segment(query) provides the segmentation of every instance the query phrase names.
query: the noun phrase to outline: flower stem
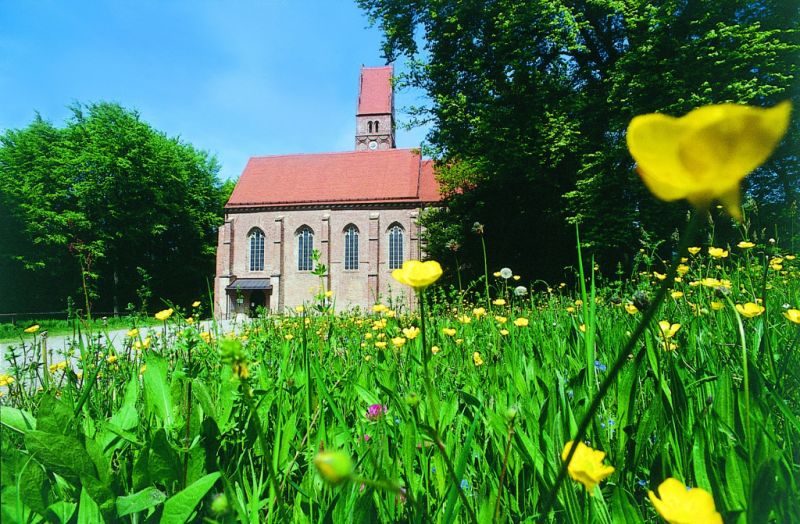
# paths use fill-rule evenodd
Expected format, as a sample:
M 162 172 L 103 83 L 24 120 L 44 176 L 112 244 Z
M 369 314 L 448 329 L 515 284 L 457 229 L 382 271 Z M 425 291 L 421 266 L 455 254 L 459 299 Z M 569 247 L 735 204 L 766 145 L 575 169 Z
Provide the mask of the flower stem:
M 678 248 L 668 269 L 667 276 L 662 282 L 657 294 L 650 306 L 644 313 L 642 319 L 608 371 L 607 375 L 599 387 L 597 394 L 593 397 L 592 402 L 580 422 L 577 433 L 566 457 L 563 461 L 554 485 L 548 493 L 543 506 L 542 516 L 548 515 L 554 504 L 558 490 L 566 477 L 567 467 L 573 457 L 578 445 L 584 438 L 595 413 L 626 362 L 631 351 L 654 317 L 664 299 L 674 280 L 680 258 L 690 244 L 698 228 L 706 214 L 706 210 L 698 210 L 693 213 L 690 221 L 680 240 Z M 639 348 L 634 360 L 638 360 L 640 355 L 644 350 L 644 346 Z

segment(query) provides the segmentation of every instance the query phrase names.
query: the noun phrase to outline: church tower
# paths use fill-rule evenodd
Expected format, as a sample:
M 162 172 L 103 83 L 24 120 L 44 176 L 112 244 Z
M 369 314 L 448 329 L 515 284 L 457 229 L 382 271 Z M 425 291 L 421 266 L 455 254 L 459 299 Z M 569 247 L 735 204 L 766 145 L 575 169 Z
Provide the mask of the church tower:
M 360 86 L 356 119 L 355 149 L 359 151 L 368 150 L 386 150 L 395 148 L 394 121 L 393 92 L 391 81 L 393 70 L 393 66 L 377 67 L 361 67 Z

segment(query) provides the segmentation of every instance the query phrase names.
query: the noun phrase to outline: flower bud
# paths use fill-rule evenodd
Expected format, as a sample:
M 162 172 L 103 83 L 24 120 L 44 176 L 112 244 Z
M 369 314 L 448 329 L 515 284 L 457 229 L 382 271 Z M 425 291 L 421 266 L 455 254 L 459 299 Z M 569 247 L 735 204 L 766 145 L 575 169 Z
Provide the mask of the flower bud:
M 320 475 L 329 483 L 336 485 L 348 479 L 352 473 L 353 465 L 351 457 L 343 451 L 322 451 L 317 454 L 313 461 Z

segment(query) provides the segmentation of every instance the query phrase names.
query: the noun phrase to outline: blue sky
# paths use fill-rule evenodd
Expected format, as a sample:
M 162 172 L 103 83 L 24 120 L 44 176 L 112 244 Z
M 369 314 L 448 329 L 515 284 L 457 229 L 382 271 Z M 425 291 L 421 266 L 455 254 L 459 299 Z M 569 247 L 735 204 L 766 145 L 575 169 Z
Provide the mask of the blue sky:
M 385 65 L 380 55 L 381 34 L 377 28 L 369 28 L 366 16 L 350 0 L 174 1 L 100 1 L 2 0 L 0 10 L 0 130 L 28 126 L 37 111 L 47 120 L 61 127 L 73 102 L 113 101 L 140 112 L 142 119 L 158 129 L 216 155 L 221 163 L 220 179 L 238 177 L 249 156 L 309 152 L 353 150 L 359 69 L 362 64 L 370 66 Z M 426 102 L 421 92 L 401 91 L 395 97 L 399 124 L 407 120 L 401 109 Z M 426 129 L 397 130 L 397 147 L 416 147 L 424 138 Z

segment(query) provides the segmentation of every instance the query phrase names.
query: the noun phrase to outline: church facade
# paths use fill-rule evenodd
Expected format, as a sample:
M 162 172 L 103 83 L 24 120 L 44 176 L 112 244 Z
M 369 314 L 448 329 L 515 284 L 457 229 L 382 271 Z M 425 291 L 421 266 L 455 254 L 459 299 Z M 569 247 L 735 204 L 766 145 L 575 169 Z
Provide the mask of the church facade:
M 231 318 L 239 314 L 253 315 L 260 306 L 277 313 L 313 301 L 321 287 L 331 291 L 331 299 L 338 310 L 356 307 L 367 308 L 379 301 L 408 300 L 409 292 L 391 278 L 391 272 L 406 260 L 421 258 L 419 215 L 423 209 L 438 204 L 440 197 L 431 162 L 423 159 L 417 150 L 396 148 L 391 67 L 361 68 L 354 151 L 349 152 L 252 157 L 248 162 L 225 208 L 225 221 L 219 231 L 215 285 L 215 313 L 218 318 Z M 313 271 L 318 263 L 328 267 L 322 278 Z

